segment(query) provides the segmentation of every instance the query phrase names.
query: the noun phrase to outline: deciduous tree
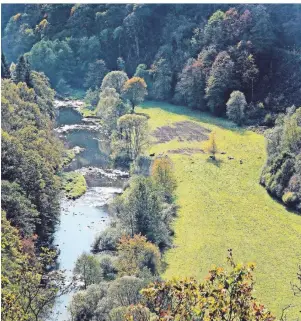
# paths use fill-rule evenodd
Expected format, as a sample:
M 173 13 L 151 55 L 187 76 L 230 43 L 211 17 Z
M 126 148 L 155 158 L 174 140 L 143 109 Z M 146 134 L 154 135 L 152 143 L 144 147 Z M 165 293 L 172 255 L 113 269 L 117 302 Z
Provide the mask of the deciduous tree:
M 218 54 L 212 66 L 208 80 L 207 79 L 206 96 L 208 103 L 209 108 L 214 114 L 220 115 L 225 111 L 225 106 L 224 108 L 225 100 L 227 94 L 231 89 L 233 85 L 233 72 L 234 64 L 226 50 Z
M 160 270 L 160 252 L 157 246 L 147 241 L 146 237 L 139 235 L 134 235 L 132 238 L 124 236 L 121 239 L 117 249 L 118 251 L 118 256 L 116 264 L 118 271 L 119 275 L 129 275 L 138 276 L 145 269 L 149 270 L 153 275 L 157 275 Z
M 118 94 L 121 94 L 122 89 L 125 83 L 128 79 L 128 78 L 127 74 L 123 71 L 112 71 L 108 73 L 103 79 L 101 87 L 101 91 L 102 91 L 106 88 L 114 88 Z
M 247 104 L 245 97 L 243 93 L 239 91 L 233 91 L 231 94 L 229 99 L 227 103 L 227 115 L 229 119 L 235 122 L 239 125 L 243 124 L 245 120 L 245 111 Z
M 211 154 L 212 159 L 215 160 L 216 158 L 216 156 L 215 156 L 218 151 L 217 145 L 216 143 L 215 132 L 211 132 L 210 135 L 209 140 L 206 147 L 207 151 Z
M 144 101 L 144 98 L 147 94 L 147 86 L 143 78 L 137 77 L 133 77 L 125 82 L 122 90 L 123 94 L 124 97 L 130 101 L 132 108 L 132 112 L 134 112 L 134 109 L 136 105 Z
M 85 289 L 90 285 L 95 283 L 99 283 L 101 280 L 102 273 L 99 262 L 95 256 L 91 254 L 84 253 L 80 256 L 79 256 L 76 262 L 73 273 L 74 273 L 75 277 L 79 278 L 84 284 L 84 289 Z
M 121 146 L 120 147 L 124 148 L 131 159 L 134 160 L 140 155 L 147 146 L 149 142 L 148 126 L 146 117 L 139 115 L 132 114 L 132 115 L 129 114 L 122 116 L 118 119 L 119 141 Z
M 176 182 L 172 160 L 167 156 L 163 157 L 157 158 L 153 162 L 151 170 L 151 175 L 155 181 L 156 184 L 163 190 L 165 195 L 167 199 L 171 198 L 176 187 Z

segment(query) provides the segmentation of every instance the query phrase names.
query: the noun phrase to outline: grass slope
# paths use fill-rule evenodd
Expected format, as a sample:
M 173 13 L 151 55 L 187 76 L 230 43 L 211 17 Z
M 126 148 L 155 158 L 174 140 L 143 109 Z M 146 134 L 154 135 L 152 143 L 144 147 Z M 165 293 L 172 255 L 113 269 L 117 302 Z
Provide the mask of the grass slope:
M 169 154 L 174 162 L 178 187 L 176 192 L 179 215 L 174 224 L 175 234 L 174 243 L 175 247 L 166 253 L 167 270 L 163 276 L 166 278 L 192 276 L 203 279 L 212 265 L 224 265 L 227 254 L 227 249 L 232 248 L 236 260 L 242 262 L 255 262 L 257 267 L 255 271 L 256 283 L 256 297 L 279 316 L 282 308 L 290 303 L 299 304 L 300 311 L 300 299 L 293 296 L 290 283 L 296 280 L 297 265 L 301 262 L 301 217 L 286 210 L 283 206 L 272 199 L 258 182 L 262 167 L 266 159 L 264 137 L 252 132 L 239 129 L 230 122 L 179 106 L 155 102 L 146 102 L 136 111 L 150 115 L 149 122 L 151 129 L 181 121 L 190 120 L 198 123 L 204 127 L 215 131 L 217 144 L 219 151 L 226 151 L 226 155 L 217 154 L 217 164 L 208 161 L 208 154 L 197 153 L 192 155 Z M 181 148 L 204 148 L 205 142 L 183 142 L 175 140 L 169 142 L 153 145 L 150 151 L 158 154 Z M 295 317 L 298 309 L 290 311 Z M 233 156 L 234 160 L 228 160 L 228 156 Z M 241 158 L 244 164 L 239 164 Z

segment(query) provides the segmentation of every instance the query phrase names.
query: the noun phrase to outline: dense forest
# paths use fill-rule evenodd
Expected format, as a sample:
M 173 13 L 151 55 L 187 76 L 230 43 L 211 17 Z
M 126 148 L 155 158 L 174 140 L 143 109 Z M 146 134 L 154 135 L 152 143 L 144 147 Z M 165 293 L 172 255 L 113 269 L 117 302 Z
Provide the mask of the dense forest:
M 84 98 L 86 108 L 82 115 L 97 118 L 109 147 L 111 166 L 128 170 L 131 176 L 120 195 L 115 197 L 108 207 L 110 223 L 94 240 L 89 254 L 85 252 L 76 260 L 72 280 L 81 281 L 81 288 L 74 295 L 68 309 L 73 321 L 236 320 L 276 320 L 275 316 L 254 296 L 254 264 L 238 264 L 230 248 L 228 252 L 228 268 L 213 267 L 204 281 L 194 277 L 163 281 L 162 276 L 166 263 L 163 256 L 173 247 L 174 223 L 178 209 L 177 181 L 173 159 L 167 155 L 148 153 L 152 135 L 148 115 L 136 109 L 145 100 L 163 101 L 182 106 L 183 110 L 207 112 L 218 119 L 227 118 L 237 131 L 248 129 L 265 134 L 267 142 L 267 158 L 257 182 L 285 206 L 299 213 L 301 209 L 301 5 L 218 4 L 3 4 L 2 9 L 1 103 L 2 127 L 1 165 L 2 253 L 2 318 L 7 321 L 46 320 L 50 315 L 56 299 L 70 290 L 74 283 L 68 283 L 60 270 L 53 269 L 57 253 L 53 246 L 53 236 L 59 221 L 61 191 L 66 179 L 72 186 L 74 177 L 62 173 L 66 151 L 54 131 L 55 114 L 54 99 Z M 207 162 L 219 167 L 226 152 L 220 150 L 218 139 L 213 131 L 202 132 L 194 127 L 194 135 L 208 138 L 207 147 L 198 151 L 209 155 Z M 300 296 L 300 271 L 292 288 L 293 295 Z M 228 161 L 235 159 L 227 155 Z
M 60 272 L 46 273 L 54 263 L 56 252 L 49 249 L 53 238 L 53 233 L 59 220 L 59 196 L 61 183 L 58 175 L 61 167 L 62 157 L 62 145 L 53 132 L 53 122 L 54 110 L 53 106 L 54 94 L 45 75 L 31 70 L 24 59 L 20 59 L 16 66 L 16 76 L 12 80 L 3 56 L 2 63 L 1 113 L 2 117 L 1 176 L 2 240 L 1 244 L 2 264 L 2 319 L 7 320 L 39 320 L 48 315 L 55 299 L 60 292 L 66 290 L 63 285 L 65 277 Z
M 217 114 L 224 114 L 227 100 L 234 89 L 244 93 L 247 103 L 244 121 L 249 122 L 259 119 L 266 125 L 272 125 L 278 112 L 284 112 L 286 107 L 300 104 L 301 73 L 300 68 L 300 5 L 252 5 L 206 4 L 184 5 L 180 4 L 168 5 L 162 4 L 148 5 L 134 4 L 123 5 L 93 4 L 41 5 L 9 5 L 9 11 L 4 4 L 2 12 L 2 49 L 9 62 L 16 62 L 20 55 L 25 54 L 33 69 L 37 71 L 43 71 L 49 78 L 53 87 L 62 93 L 67 93 L 72 88 L 98 89 L 107 70 L 123 70 L 130 76 L 143 76 L 148 86 L 149 99 L 168 100 L 204 110 L 210 110 Z

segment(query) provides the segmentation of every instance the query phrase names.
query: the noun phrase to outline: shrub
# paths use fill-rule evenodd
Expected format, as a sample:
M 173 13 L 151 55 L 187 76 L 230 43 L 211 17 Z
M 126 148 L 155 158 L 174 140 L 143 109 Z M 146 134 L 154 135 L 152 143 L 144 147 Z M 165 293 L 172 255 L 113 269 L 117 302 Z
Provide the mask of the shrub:
M 101 270 L 102 270 L 102 273 L 105 280 L 114 280 L 118 271 L 117 270 L 115 266 L 115 264 L 116 258 L 111 255 L 104 254 L 98 257 L 98 258 Z
M 92 90 L 90 87 L 86 93 L 85 98 L 85 100 L 84 98 L 86 104 L 90 105 L 88 106 L 93 106 L 95 108 L 97 106 L 99 99 L 99 91 L 98 89 Z
M 103 251 L 116 251 L 117 249 L 118 242 L 122 235 L 121 231 L 120 231 L 115 228 L 106 228 L 101 234 L 96 237 L 92 245 L 92 251 L 95 253 Z
M 297 201 L 297 195 L 293 192 L 286 192 L 284 195 L 283 193 L 282 200 L 286 205 L 290 206 L 294 205 Z

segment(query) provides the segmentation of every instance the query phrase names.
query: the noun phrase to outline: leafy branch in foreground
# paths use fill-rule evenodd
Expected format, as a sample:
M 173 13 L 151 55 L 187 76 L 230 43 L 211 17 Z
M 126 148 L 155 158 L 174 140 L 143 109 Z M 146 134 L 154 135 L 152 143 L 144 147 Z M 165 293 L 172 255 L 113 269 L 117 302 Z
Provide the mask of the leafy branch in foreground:
M 234 262 L 231 249 L 229 251 L 228 262 L 232 270 L 228 271 L 221 267 L 215 267 L 211 269 L 205 281 L 200 282 L 193 278 L 188 278 L 180 280 L 170 280 L 151 284 L 146 289 L 142 290 L 142 294 L 150 311 L 156 314 L 153 320 L 163 321 L 166 320 L 176 320 L 180 321 L 195 320 L 219 320 L 236 321 L 241 320 L 272 321 L 276 319 L 263 305 L 257 302 L 253 295 L 254 286 L 253 273 L 255 266 L 253 263 L 247 264 L 238 264 Z M 127 321 L 139 320 L 136 317 L 138 307 L 129 309 L 125 317 Z M 145 309 L 145 306 L 141 306 L 140 309 Z

